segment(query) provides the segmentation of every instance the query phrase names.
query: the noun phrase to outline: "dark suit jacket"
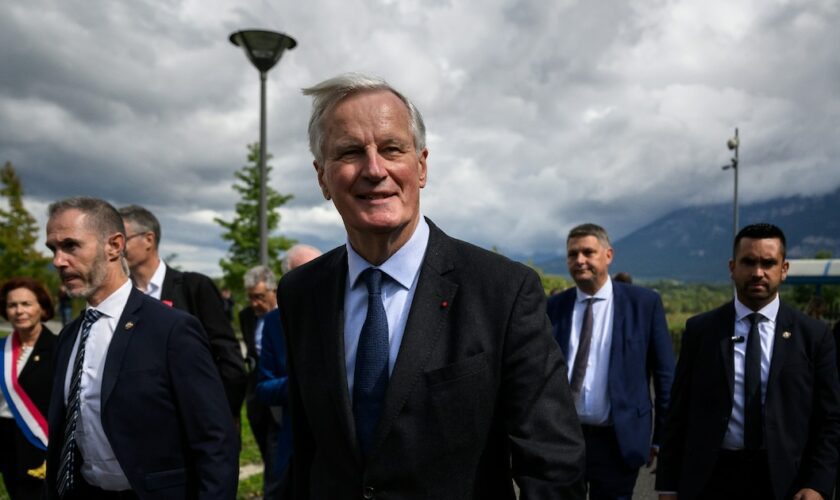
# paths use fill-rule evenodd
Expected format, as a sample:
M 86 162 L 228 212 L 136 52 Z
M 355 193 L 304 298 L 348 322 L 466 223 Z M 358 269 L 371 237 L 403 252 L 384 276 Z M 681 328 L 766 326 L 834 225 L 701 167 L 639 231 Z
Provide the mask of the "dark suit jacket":
M 117 459 L 134 491 L 140 499 L 175 499 L 194 498 L 228 500 L 235 497 L 238 478 L 238 440 L 218 373 L 213 363 L 205 333 L 194 317 L 165 305 L 133 288 L 109 347 L 103 374 L 101 424 Z M 47 467 L 47 498 L 57 498 L 56 475 L 59 467 L 65 420 L 64 383 L 71 352 L 80 328 L 81 316 L 62 329 L 56 351 L 56 370 L 49 414 L 50 442 Z
M 612 419 L 621 454 L 628 467 L 635 468 L 641 467 L 648 459 L 651 443 L 659 445 L 669 400 L 675 365 L 673 350 L 661 299 L 657 293 L 644 288 L 613 281 L 613 327 L 609 361 L 608 392 Z M 571 327 L 572 316 L 577 290 L 573 287 L 548 299 L 547 311 L 553 325 L 555 338 L 567 359 Z M 652 424 L 652 405 L 650 391 L 650 380 L 652 376 L 655 390 L 655 424 Z
M 255 337 L 255 328 L 258 319 L 252 307 L 248 306 L 241 309 L 238 316 L 243 340 L 245 341 L 248 361 L 253 367 L 256 367 L 259 357 L 256 346 Z
M 167 266 L 161 292 L 161 301 L 170 303 L 174 307 L 192 314 L 200 321 L 209 341 L 212 355 L 224 386 L 231 413 L 237 419 L 245 396 L 247 379 L 241 349 L 232 327 L 225 314 L 223 300 L 216 286 L 210 278 L 198 273 L 178 271 Z
M 288 349 L 289 392 L 292 413 L 293 449 L 291 472 L 295 499 L 357 499 L 364 493 L 391 499 L 515 499 L 511 478 L 516 478 L 523 499 L 583 498 L 582 484 L 584 442 L 567 383 L 565 361 L 551 335 L 545 308 L 545 295 L 535 272 L 500 256 L 448 237 L 430 222 L 431 232 L 399 352 L 387 390 L 382 415 L 368 458 L 363 459 L 357 442 L 345 370 L 343 325 L 347 256 L 343 246 L 284 275 L 277 292 Z
M 801 488 L 810 487 L 828 498 L 832 490 L 838 461 L 837 441 L 840 436 L 840 392 L 834 342 L 826 324 L 808 317 L 781 302 L 776 322 L 776 331 L 764 406 L 765 418 L 764 440 L 767 452 L 771 485 L 776 499 L 790 498 Z M 673 386 L 671 406 L 659 459 L 656 486 L 659 491 L 678 491 L 681 500 L 697 498 L 711 477 L 731 415 L 734 365 L 732 338 L 734 332 L 735 304 L 731 302 L 712 311 L 690 318 L 687 322 Z
M 260 402 L 266 405 L 281 408 L 277 436 L 277 455 L 274 464 L 276 474 L 282 472 L 288 464 L 292 449 L 292 436 L 291 427 L 288 416 L 288 384 L 287 363 L 285 341 L 281 325 L 279 308 L 266 313 L 262 339 L 261 356 L 259 361 L 257 373 L 256 396 Z
M 56 336 L 43 324 L 42 330 L 25 365 L 18 376 L 18 382 L 23 390 L 46 419 L 48 413 L 49 403 L 53 382 L 53 353 L 56 342 Z M 27 471 L 41 466 L 45 458 L 45 452 L 32 445 L 19 430 L 15 435 L 14 443 L 0 445 L 0 453 L 7 455 L 14 454 L 14 472 L 16 476 L 23 478 L 28 476 Z

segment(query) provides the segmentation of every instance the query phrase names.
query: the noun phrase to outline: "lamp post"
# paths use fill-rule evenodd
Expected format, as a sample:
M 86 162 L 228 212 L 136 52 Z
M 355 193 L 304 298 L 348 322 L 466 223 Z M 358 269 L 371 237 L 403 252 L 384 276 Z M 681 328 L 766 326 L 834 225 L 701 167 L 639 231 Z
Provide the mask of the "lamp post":
M 258 70 L 260 74 L 260 115 L 259 200 L 258 215 L 260 238 L 259 250 L 260 258 L 260 265 L 268 266 L 268 245 L 266 185 L 266 74 L 280 59 L 284 51 L 293 49 L 298 43 L 292 38 L 284 34 L 262 30 L 243 30 L 231 34 L 229 38 L 232 44 L 243 48 L 247 57 Z
M 730 151 L 734 150 L 734 156 L 731 160 L 731 163 L 720 167 L 724 170 L 732 169 L 734 173 L 734 184 L 733 207 L 733 237 L 737 236 L 738 230 L 738 177 L 739 155 L 739 137 L 738 128 L 736 128 L 734 137 L 730 138 L 727 142 L 727 146 Z

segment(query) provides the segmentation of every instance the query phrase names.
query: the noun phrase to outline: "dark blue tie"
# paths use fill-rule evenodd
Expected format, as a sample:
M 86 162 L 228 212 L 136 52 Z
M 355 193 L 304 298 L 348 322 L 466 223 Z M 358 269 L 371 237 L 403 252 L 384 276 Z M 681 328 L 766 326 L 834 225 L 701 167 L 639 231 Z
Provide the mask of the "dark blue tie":
M 79 464 L 77 464 L 78 452 L 75 433 L 80 413 L 80 384 L 82 373 L 86 342 L 93 324 L 102 316 L 101 312 L 94 309 L 87 309 L 83 320 L 80 339 L 73 365 L 73 370 L 69 388 L 65 422 L 64 435 L 60 458 L 59 469 L 57 476 L 57 488 L 60 498 L 63 498 L 74 489 Z
M 362 453 L 367 456 L 371 446 L 376 428 L 379 421 L 385 397 L 389 375 L 388 369 L 389 349 L 388 323 L 381 295 L 381 286 L 384 274 L 380 269 L 368 268 L 361 275 L 368 289 L 368 305 L 366 317 L 360 335 L 355 365 L 353 396 L 353 411 L 358 439 Z
M 752 313 L 747 317 L 751 324 L 748 335 L 745 358 L 744 387 L 745 391 L 744 410 L 744 447 L 749 450 L 759 450 L 762 446 L 763 424 L 761 394 L 761 365 L 762 349 L 759 328 L 760 317 L 758 313 Z

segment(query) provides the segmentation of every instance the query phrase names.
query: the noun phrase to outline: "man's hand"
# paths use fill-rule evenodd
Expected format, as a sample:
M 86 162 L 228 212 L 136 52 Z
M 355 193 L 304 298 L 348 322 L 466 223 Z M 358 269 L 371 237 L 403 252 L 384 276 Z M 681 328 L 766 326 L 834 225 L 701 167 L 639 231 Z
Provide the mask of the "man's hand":
M 649 453 L 649 457 L 646 463 L 646 467 L 650 468 L 654 463 L 655 460 L 658 455 L 659 447 L 657 446 L 651 446 L 650 449 Z M 654 469 L 651 473 L 655 473 Z
M 815 490 L 808 488 L 803 488 L 794 495 L 793 500 L 824 500 L 823 496 Z

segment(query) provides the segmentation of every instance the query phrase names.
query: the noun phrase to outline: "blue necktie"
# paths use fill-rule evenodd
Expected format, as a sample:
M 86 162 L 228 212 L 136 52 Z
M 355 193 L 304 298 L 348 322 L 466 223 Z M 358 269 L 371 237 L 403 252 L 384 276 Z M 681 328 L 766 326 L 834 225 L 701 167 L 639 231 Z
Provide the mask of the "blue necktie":
M 384 274 L 380 269 L 368 268 L 361 275 L 368 289 L 368 305 L 366 317 L 360 334 L 355 366 L 353 396 L 353 411 L 358 439 L 362 453 L 367 456 L 371 446 L 376 428 L 379 421 L 385 397 L 389 375 L 388 369 L 389 349 L 388 323 L 381 295 L 381 285 Z
M 77 464 L 78 450 L 75 438 L 75 433 L 80 413 L 80 383 L 83 369 L 83 365 L 86 342 L 92 326 L 103 314 L 99 311 L 89 308 L 85 313 L 82 325 L 81 334 L 76 355 L 74 360 L 72 376 L 68 395 L 63 442 L 61 451 L 59 469 L 57 477 L 57 488 L 60 498 L 63 498 L 74 489 L 79 464 Z

